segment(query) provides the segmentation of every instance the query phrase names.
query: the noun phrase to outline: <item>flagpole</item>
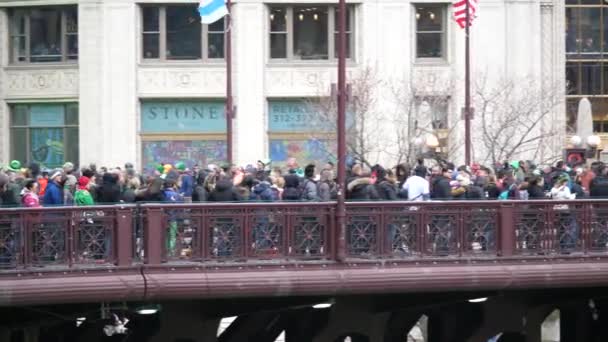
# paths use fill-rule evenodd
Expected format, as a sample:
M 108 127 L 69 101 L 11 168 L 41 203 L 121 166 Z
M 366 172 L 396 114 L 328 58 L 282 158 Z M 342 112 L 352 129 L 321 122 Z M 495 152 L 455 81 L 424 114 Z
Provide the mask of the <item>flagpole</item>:
M 233 161 L 233 123 L 232 125 L 234 110 L 232 92 L 232 57 L 231 34 L 232 30 L 231 17 L 231 10 L 232 0 L 226 0 L 226 6 L 228 10 L 228 15 L 226 15 L 226 56 L 226 99 L 225 104 L 226 126 L 227 154 L 227 163 L 232 165 Z
M 469 37 L 470 31 L 470 23 L 469 0 L 465 0 L 465 4 L 465 42 L 465 106 L 464 110 L 465 128 L 465 165 L 470 166 L 471 164 L 471 121 L 470 101 L 471 103 L 470 94 L 470 41 Z
M 346 232 L 345 225 L 346 213 L 345 202 L 346 180 L 346 88 L 346 5 L 345 0 L 339 0 L 338 12 L 338 61 L 337 110 L 338 164 L 338 189 L 336 217 L 336 230 L 338 234 L 337 249 L 337 256 L 339 260 L 345 260 L 346 248 L 345 238 Z

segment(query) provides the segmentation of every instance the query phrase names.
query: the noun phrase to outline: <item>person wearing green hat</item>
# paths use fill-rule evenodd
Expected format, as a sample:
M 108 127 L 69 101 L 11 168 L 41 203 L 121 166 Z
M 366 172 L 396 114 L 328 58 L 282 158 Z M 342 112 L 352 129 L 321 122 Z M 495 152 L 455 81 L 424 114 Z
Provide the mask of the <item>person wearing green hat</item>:
M 180 161 L 176 163 L 175 166 L 176 169 L 181 172 L 185 171 L 186 167 L 186 165 L 181 161 Z
M 179 174 L 177 184 L 179 188 L 179 192 L 186 202 L 190 202 L 194 188 L 194 178 L 191 172 L 186 167 L 185 163 L 181 161 L 175 162 L 175 168 Z
M 163 164 L 157 164 L 156 169 L 155 167 L 155 171 L 157 171 L 159 175 L 163 174 L 164 170 L 164 168 Z
M 21 162 L 17 160 L 12 160 L 9 164 L 8 168 L 6 168 L 10 171 L 16 172 L 20 172 L 21 170 Z

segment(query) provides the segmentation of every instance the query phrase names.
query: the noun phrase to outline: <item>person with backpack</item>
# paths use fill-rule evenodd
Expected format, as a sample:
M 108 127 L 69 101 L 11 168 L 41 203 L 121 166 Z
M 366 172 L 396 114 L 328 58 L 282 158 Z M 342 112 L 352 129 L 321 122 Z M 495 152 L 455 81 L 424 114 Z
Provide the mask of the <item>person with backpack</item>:
M 337 199 L 337 185 L 334 180 L 334 175 L 332 170 L 326 169 L 321 172 L 320 176 L 320 180 L 318 184 L 318 193 L 320 201 L 329 201 Z
M 301 185 L 302 186 L 301 193 L 301 200 L 310 201 L 318 201 L 319 199 L 317 185 L 314 179 L 315 175 L 315 164 L 310 164 L 306 166 L 304 171 L 305 177 Z

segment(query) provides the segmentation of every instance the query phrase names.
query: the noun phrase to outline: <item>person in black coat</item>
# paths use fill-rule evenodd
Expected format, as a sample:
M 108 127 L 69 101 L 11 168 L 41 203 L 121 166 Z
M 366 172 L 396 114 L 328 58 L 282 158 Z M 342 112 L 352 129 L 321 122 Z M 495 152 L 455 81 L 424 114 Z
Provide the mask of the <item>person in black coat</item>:
M 241 201 L 242 199 L 238 194 L 236 190 L 233 185 L 232 179 L 227 177 L 223 177 L 217 181 L 214 190 L 210 194 L 207 201 L 216 202 L 226 202 Z
M 448 200 L 452 199 L 451 188 L 450 184 L 451 176 L 451 172 L 446 168 L 442 168 L 442 176 L 436 176 L 432 181 L 431 199 L 440 200 Z
M 101 186 L 98 190 L 97 202 L 101 204 L 106 204 L 119 203 L 121 199 L 121 189 L 118 183 L 118 176 L 119 175 L 107 172 L 102 176 L 102 182 Z
M 608 198 L 608 178 L 606 174 L 606 168 L 602 168 L 594 179 L 590 182 L 590 197 L 595 198 Z
M 192 201 L 195 202 L 203 202 L 207 201 L 208 195 L 208 193 L 204 185 L 206 177 L 206 174 L 203 172 L 199 172 L 197 175 L 196 181 L 196 185 L 193 192 L 192 197 Z
M 377 173 L 378 182 L 376 185 L 376 189 L 378 196 L 378 200 L 397 200 L 398 196 L 397 193 L 397 189 L 396 180 L 391 170 L 386 170 L 382 168 L 378 168 Z
M 529 184 L 527 191 L 528 191 L 528 198 L 531 199 L 544 199 L 546 198 L 544 188 L 542 185 L 542 178 L 537 176 L 533 177 L 531 177 L 528 182 Z

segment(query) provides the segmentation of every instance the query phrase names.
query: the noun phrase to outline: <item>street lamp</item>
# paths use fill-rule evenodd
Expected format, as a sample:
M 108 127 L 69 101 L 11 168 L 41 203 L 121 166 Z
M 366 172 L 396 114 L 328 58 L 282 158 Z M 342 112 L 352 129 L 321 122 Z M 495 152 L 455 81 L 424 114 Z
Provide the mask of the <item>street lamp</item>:
M 426 146 L 434 152 L 439 145 L 439 143 L 438 138 L 433 134 L 429 134 L 426 138 Z
M 601 143 L 601 139 L 599 136 L 595 135 L 592 135 L 587 138 L 587 145 L 592 148 L 597 148 Z
M 574 147 L 577 147 L 581 145 L 582 143 L 582 138 L 580 137 L 581 136 L 575 135 L 571 137 L 570 142 Z

